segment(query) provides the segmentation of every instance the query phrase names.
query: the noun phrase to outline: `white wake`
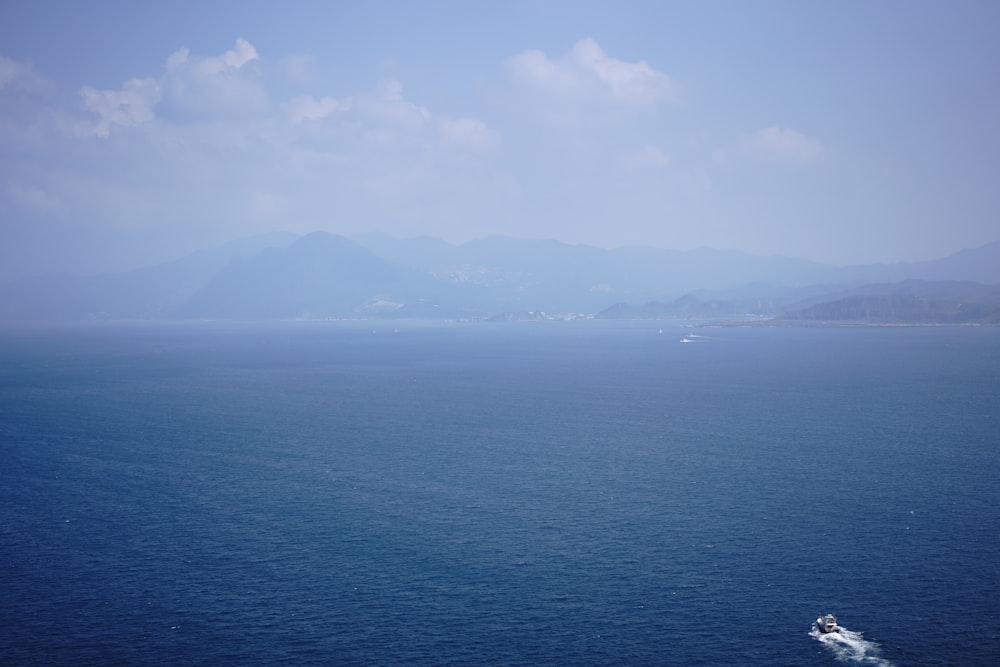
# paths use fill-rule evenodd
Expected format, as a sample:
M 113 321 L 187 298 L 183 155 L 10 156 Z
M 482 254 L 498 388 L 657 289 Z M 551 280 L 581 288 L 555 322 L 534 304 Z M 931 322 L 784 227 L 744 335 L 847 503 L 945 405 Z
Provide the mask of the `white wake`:
M 861 633 L 851 631 L 841 626 L 838 632 L 821 633 L 815 625 L 809 634 L 832 652 L 837 659 L 845 663 L 861 665 L 875 665 L 879 667 L 894 667 L 892 662 L 881 657 L 881 648 L 878 643 L 864 639 Z

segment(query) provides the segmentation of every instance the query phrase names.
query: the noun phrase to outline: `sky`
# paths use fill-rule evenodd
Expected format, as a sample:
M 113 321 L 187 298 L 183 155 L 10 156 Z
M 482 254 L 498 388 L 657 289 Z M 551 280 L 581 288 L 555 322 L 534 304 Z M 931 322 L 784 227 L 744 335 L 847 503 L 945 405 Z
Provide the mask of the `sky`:
M 646 245 L 682 250 L 704 246 L 805 258 L 838 265 L 931 259 L 1000 239 L 1000 2 L 863 1 L 533 2 L 244 1 L 178 2 L 2 0 L 0 4 L 0 281 L 55 270 L 88 273 L 121 270 L 176 258 L 196 249 L 267 231 L 326 231 L 350 236 L 377 231 L 400 237 L 431 235 L 456 243 L 497 234 L 612 247 Z

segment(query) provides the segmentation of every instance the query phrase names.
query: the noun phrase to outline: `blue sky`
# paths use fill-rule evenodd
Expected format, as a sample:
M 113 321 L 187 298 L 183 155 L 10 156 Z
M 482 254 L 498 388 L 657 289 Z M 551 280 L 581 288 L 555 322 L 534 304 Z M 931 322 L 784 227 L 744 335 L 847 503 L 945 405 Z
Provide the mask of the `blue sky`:
M 681 249 L 703 246 L 803 257 L 836 264 L 933 258 L 1000 238 L 1000 39 L 1000 2 L 210 2 L 5 2 L 0 5 L 0 280 L 54 269 L 93 272 L 143 265 L 245 235 L 276 230 L 439 236 L 455 243 L 498 233 L 610 247 L 639 244 Z

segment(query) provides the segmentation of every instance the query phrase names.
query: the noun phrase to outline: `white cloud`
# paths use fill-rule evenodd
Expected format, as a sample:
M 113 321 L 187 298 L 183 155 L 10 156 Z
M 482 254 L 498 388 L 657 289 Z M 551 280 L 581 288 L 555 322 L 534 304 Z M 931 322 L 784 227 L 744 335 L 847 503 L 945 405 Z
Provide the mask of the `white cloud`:
M 335 114 L 329 113 L 314 130 L 325 134 L 311 134 L 309 146 L 315 150 L 321 144 L 328 157 L 335 157 L 337 165 L 346 165 L 351 171 L 350 176 L 381 197 L 396 195 L 413 195 L 423 189 L 446 188 L 448 180 L 467 177 L 468 159 L 491 153 L 499 147 L 499 135 L 480 119 L 436 116 L 427 108 L 407 99 L 398 80 L 386 79 L 378 82 L 375 90 L 358 93 L 338 102 Z M 326 145 L 316 140 L 321 136 L 327 141 Z
M 647 145 L 637 150 L 627 153 L 620 158 L 620 165 L 628 169 L 662 169 L 666 167 L 670 164 L 670 159 L 666 152 L 657 147 Z
M 206 223 L 231 226 L 233 236 L 258 230 L 297 227 L 303 230 L 377 224 L 392 232 L 413 221 L 439 220 L 443 230 L 456 215 L 467 221 L 495 213 L 510 201 L 511 182 L 490 160 L 501 145 L 499 134 L 481 119 L 437 113 L 408 97 L 399 81 L 387 78 L 362 91 L 313 91 L 282 100 L 268 97 L 286 81 L 286 71 L 263 62 L 253 45 L 241 39 L 232 50 L 207 58 L 181 48 L 168 56 L 162 70 L 107 90 L 85 85 L 79 89 L 79 104 L 60 106 L 73 97 L 56 95 L 44 99 L 24 95 L 14 87 L 29 70 L 10 60 L 0 61 L 0 143 L 18 149 L 0 153 L 0 209 L 28 225 L 59 219 L 82 230 L 167 229 L 194 234 Z M 16 114 L 8 101 L 17 98 Z
M 166 61 L 166 70 L 171 71 L 189 67 L 199 73 L 199 75 L 206 78 L 224 73 L 228 69 L 239 69 L 248 63 L 260 58 L 254 46 L 242 38 L 237 38 L 236 43 L 236 48 L 225 52 L 219 56 L 191 58 L 189 49 L 185 47 L 169 55 Z
M 264 190 L 249 192 L 245 204 L 245 214 L 257 220 L 261 220 L 265 221 L 274 220 L 283 210 L 281 197 L 272 192 Z
M 333 97 L 325 97 L 317 99 L 311 95 L 302 95 L 294 98 L 282 106 L 292 125 L 297 125 L 303 122 L 320 120 L 339 110 L 343 110 L 346 108 Z
M 505 64 L 514 81 L 521 89 L 524 103 L 535 108 L 550 122 L 574 124 L 593 122 L 623 121 L 636 112 L 679 101 L 681 97 L 680 87 L 670 76 L 655 69 L 645 61 L 627 62 L 608 56 L 594 39 L 587 38 L 576 43 L 568 54 L 558 59 L 551 59 L 541 51 L 529 50 L 508 59 Z
M 15 89 L 29 93 L 41 93 L 50 88 L 49 82 L 43 77 L 36 73 L 30 64 L 16 61 L 6 57 L 0 56 L 0 91 Z
M 738 144 L 742 151 L 755 159 L 765 162 L 788 164 L 808 164 L 820 161 L 825 151 L 824 144 L 820 140 L 791 129 L 774 127 L 772 126 L 741 137 Z
M 419 130 L 428 126 L 432 119 L 432 114 L 428 109 L 407 100 L 403 96 L 401 83 L 393 79 L 379 80 L 375 93 L 363 93 L 350 98 L 347 103 L 350 108 L 369 122 L 411 131 Z
M 483 122 L 477 119 L 461 118 L 456 119 L 442 118 L 437 123 L 442 136 L 448 145 L 456 147 L 479 151 L 489 151 L 497 148 L 500 143 L 500 137 Z
M 575 45 L 570 55 L 570 60 L 576 64 L 579 70 L 592 72 L 597 78 L 612 94 L 614 98 L 631 105 L 643 107 L 655 105 L 662 102 L 675 101 L 679 95 L 678 87 L 667 75 L 657 71 L 644 61 L 629 63 L 608 57 L 593 39 L 584 39 Z
M 492 151 L 500 145 L 500 136 L 483 121 L 472 118 L 437 117 L 427 108 L 406 99 L 400 82 L 393 79 L 385 79 L 378 82 L 374 90 L 362 92 L 339 100 L 330 96 L 319 98 L 309 95 L 296 96 L 281 106 L 283 112 L 293 127 L 314 121 L 313 127 L 300 129 L 313 141 L 314 150 L 323 143 L 319 139 L 336 140 L 340 149 L 373 150 L 397 150 L 407 147 L 431 153 L 439 153 L 452 149 L 464 151 Z
M 91 132 L 97 136 L 108 137 L 113 126 L 132 127 L 151 121 L 154 117 L 154 107 L 161 99 L 160 85 L 154 79 L 132 79 L 124 84 L 120 90 L 99 90 L 86 86 L 81 89 L 80 93 L 83 98 L 85 108 L 98 115 L 99 121 Z
M 225 52 L 221 57 L 226 66 L 236 68 L 240 68 L 249 62 L 259 59 L 259 55 L 254 46 L 242 38 L 238 38 L 236 42 L 236 49 Z
M 236 40 L 235 48 L 217 56 L 199 57 L 192 56 L 187 48 L 179 49 L 167 58 L 162 82 L 164 110 L 175 119 L 202 120 L 209 118 L 239 118 L 260 115 L 266 111 L 269 105 L 269 100 L 258 70 L 250 65 L 260 59 L 256 48 L 243 38 Z
M 0 56 L 0 154 L 27 156 L 45 142 L 45 137 L 55 124 L 67 121 L 65 115 L 55 112 L 50 106 L 60 101 L 54 83 L 35 71 L 31 64 Z M 77 135 L 85 135 L 89 133 L 91 123 L 76 118 L 76 124 L 85 128 L 77 131 Z
M 116 90 L 99 90 L 89 86 L 81 87 L 80 92 L 85 108 L 98 116 L 98 121 L 88 132 L 99 137 L 109 137 L 114 127 L 128 128 L 154 121 L 157 108 L 173 120 L 198 121 L 224 120 L 259 115 L 269 107 L 268 97 L 257 72 L 251 71 L 249 64 L 260 59 L 255 47 L 244 39 L 238 39 L 234 48 L 218 56 L 194 57 L 187 48 L 181 48 L 167 57 L 163 74 L 156 78 L 133 78 Z M 3 76 L 4 66 L 0 62 L 0 82 Z
M 297 84 L 303 85 L 312 84 L 316 80 L 315 65 L 315 60 L 312 56 L 304 54 L 293 54 L 280 58 L 278 66 L 278 70 L 287 80 Z

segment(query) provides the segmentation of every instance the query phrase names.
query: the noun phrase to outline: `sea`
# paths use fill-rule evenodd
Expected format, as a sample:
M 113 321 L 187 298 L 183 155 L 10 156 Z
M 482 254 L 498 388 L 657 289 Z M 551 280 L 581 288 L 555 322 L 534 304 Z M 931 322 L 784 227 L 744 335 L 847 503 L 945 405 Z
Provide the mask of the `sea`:
M 402 320 L 251 323 L 89 323 L 59 326 L 3 326 L 0 335 L 0 665 L 760 665 L 1000 665 L 1000 327 L 712 328 L 670 321 L 424 322 Z M 821 636 L 814 619 L 836 613 L 843 632 Z

